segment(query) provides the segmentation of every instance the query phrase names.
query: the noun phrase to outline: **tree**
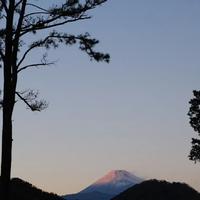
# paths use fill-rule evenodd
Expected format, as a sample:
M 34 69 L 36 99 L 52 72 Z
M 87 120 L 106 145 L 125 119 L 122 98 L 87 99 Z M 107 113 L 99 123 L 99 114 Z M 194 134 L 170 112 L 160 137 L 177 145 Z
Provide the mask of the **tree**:
M 190 120 L 190 124 L 194 130 L 196 133 L 197 131 L 199 138 L 200 136 L 200 91 L 198 91 L 194 90 L 193 92 L 194 98 L 191 99 L 189 103 L 190 104 L 190 108 L 188 113 Z M 194 138 L 192 138 L 192 148 L 189 155 L 189 159 L 195 162 L 200 161 L 200 139 Z
M 89 11 L 106 2 L 108 0 L 60 0 L 56 3 L 49 5 L 50 3 L 34 0 L 0 0 L 0 22 L 1 26 L 0 33 L 0 63 L 2 67 L 4 79 L 2 93 L 2 100 L 0 100 L 0 107 L 2 107 L 3 116 L 2 129 L 2 143 L 1 178 L 1 199 L 5 200 L 9 200 L 9 189 L 11 168 L 12 152 L 12 117 L 14 108 L 17 101 L 21 99 L 31 111 L 41 111 L 47 107 L 47 103 L 44 101 L 38 100 L 38 93 L 31 90 L 18 90 L 17 83 L 21 73 L 25 70 L 36 67 L 52 65 L 54 62 L 48 61 L 46 52 L 42 57 L 41 60 L 35 63 L 27 63 L 27 58 L 36 48 L 44 48 L 47 50 L 51 48 L 57 48 L 61 44 L 68 46 L 78 44 L 80 50 L 88 54 L 91 60 L 109 62 L 109 55 L 94 50 L 95 45 L 100 41 L 93 38 L 87 33 L 77 35 L 64 32 L 59 32 L 57 27 L 85 20 L 92 18 L 88 14 Z M 38 33 L 42 32 L 42 38 L 39 39 Z

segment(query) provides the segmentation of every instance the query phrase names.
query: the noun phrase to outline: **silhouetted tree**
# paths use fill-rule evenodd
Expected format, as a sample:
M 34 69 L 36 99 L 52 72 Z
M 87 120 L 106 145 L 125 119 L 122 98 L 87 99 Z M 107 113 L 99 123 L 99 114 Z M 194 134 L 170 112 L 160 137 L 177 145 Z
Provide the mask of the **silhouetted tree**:
M 88 54 L 91 60 L 109 62 L 109 55 L 94 50 L 95 45 L 100 41 L 93 38 L 87 33 L 77 35 L 64 32 L 59 32 L 57 27 L 76 22 L 91 19 L 87 12 L 108 1 L 106 0 L 60 0 L 51 5 L 48 1 L 26 0 L 0 0 L 0 22 L 1 26 L 0 31 L 0 63 L 3 69 L 3 77 L 4 79 L 2 91 L 2 100 L 0 100 L 0 107 L 2 107 L 3 116 L 2 139 L 1 181 L 2 183 L 1 200 L 9 200 L 9 190 L 12 154 L 12 120 L 13 110 L 17 99 L 23 101 L 31 111 L 41 111 L 47 107 L 47 103 L 44 101 L 38 100 L 38 93 L 31 90 L 27 90 L 25 91 L 17 89 L 17 83 L 19 76 L 24 70 L 35 67 L 52 65 L 54 62 L 47 61 L 47 55 L 45 52 L 44 54 L 39 62 L 31 63 L 27 63 L 27 58 L 35 49 L 40 48 L 50 49 L 51 47 L 56 48 L 61 44 L 64 44 L 68 46 L 78 44 L 80 50 Z M 43 33 L 38 35 L 36 34 L 42 32 Z
M 200 136 L 200 91 L 198 91 L 194 90 L 193 92 L 194 98 L 191 99 L 189 103 L 190 103 L 190 108 L 188 113 L 190 120 L 190 124 L 194 130 L 195 131 L 197 132 L 198 136 Z M 191 149 L 189 157 L 191 161 L 192 160 L 196 162 L 195 163 L 198 161 L 200 161 L 200 139 L 194 138 L 192 138 L 192 149 Z

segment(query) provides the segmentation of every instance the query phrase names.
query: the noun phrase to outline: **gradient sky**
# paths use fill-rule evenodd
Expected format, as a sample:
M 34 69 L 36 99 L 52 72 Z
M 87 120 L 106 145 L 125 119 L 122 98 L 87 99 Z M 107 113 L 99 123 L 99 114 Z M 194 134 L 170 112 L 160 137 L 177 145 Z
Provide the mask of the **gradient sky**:
M 77 192 L 91 183 L 112 169 L 123 169 L 133 172 L 137 175 L 147 179 L 152 178 L 186 182 L 200 191 L 200 164 L 195 164 L 188 160 L 191 138 L 197 136 L 189 124 L 187 113 L 189 108 L 188 102 L 192 96 L 192 90 L 200 88 L 200 0 L 195 0 L 109 0 L 106 4 L 92 12 L 93 19 L 63 28 L 64 31 L 79 33 L 89 32 L 101 41 L 98 49 L 111 53 L 111 64 L 90 62 L 88 56 L 81 52 L 75 47 L 62 47 L 54 51 L 50 51 L 49 55 L 52 60 L 57 60 L 57 64 L 48 68 L 29 70 L 23 74 L 19 83 L 19 89 L 39 89 L 40 93 L 49 103 L 49 108 L 41 113 L 32 113 L 19 103 L 16 107 L 14 117 L 14 132 L 12 176 L 22 178 L 45 190 L 62 194 Z M 39 58 L 40 52 L 36 52 L 29 60 Z

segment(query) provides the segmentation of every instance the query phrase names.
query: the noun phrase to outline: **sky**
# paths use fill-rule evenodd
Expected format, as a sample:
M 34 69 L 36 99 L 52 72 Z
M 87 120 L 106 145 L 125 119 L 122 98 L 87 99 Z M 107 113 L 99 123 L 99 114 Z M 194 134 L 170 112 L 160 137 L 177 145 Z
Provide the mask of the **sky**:
M 192 96 L 192 91 L 200 89 L 200 2 L 196 0 L 108 0 L 107 3 L 90 12 L 93 18 L 86 21 L 70 25 L 60 29 L 72 33 L 89 33 L 100 40 L 97 49 L 105 52 L 109 52 L 111 56 L 110 64 L 91 62 L 87 55 L 79 51 L 77 47 L 66 47 L 62 46 L 54 51 L 49 51 L 49 58 L 57 61 L 55 65 L 47 68 L 28 70 L 21 75 L 18 88 L 22 90 L 29 88 L 39 90 L 41 97 L 49 101 L 49 108 L 39 113 L 32 113 L 21 103 L 17 103 L 13 119 L 14 135 L 12 176 L 21 178 L 47 191 L 62 194 L 76 193 L 110 171 L 116 169 L 125 169 L 143 178 L 148 179 L 154 178 L 185 182 L 200 191 L 200 164 L 189 161 L 188 157 L 191 146 L 191 138 L 197 135 L 190 126 L 187 114 L 189 107 L 189 101 Z M 41 52 L 37 51 L 31 56 L 27 62 L 40 58 Z

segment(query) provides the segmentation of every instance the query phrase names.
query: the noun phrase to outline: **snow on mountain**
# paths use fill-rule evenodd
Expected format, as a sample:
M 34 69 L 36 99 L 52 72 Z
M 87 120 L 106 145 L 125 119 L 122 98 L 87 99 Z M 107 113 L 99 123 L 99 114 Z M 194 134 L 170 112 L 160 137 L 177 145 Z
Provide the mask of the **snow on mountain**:
M 111 171 L 107 174 L 101 178 L 85 189 L 80 192 L 80 193 L 84 193 L 93 192 L 95 191 L 107 194 L 111 194 L 115 195 L 134 185 L 143 181 L 142 179 L 127 171 L 123 170 L 115 170 Z
M 96 185 L 100 185 L 109 183 L 110 184 L 125 185 L 130 183 L 134 183 L 134 184 L 142 181 L 142 179 L 138 177 L 137 177 L 131 173 L 127 171 L 123 170 L 114 170 L 112 171 L 111 171 L 106 175 L 94 183 Z
M 89 186 L 78 193 L 70 195 L 65 195 L 64 198 L 68 200 L 93 200 L 91 199 L 100 200 L 109 200 L 132 186 L 139 183 L 143 181 L 142 179 L 127 171 L 123 170 L 113 170 Z

